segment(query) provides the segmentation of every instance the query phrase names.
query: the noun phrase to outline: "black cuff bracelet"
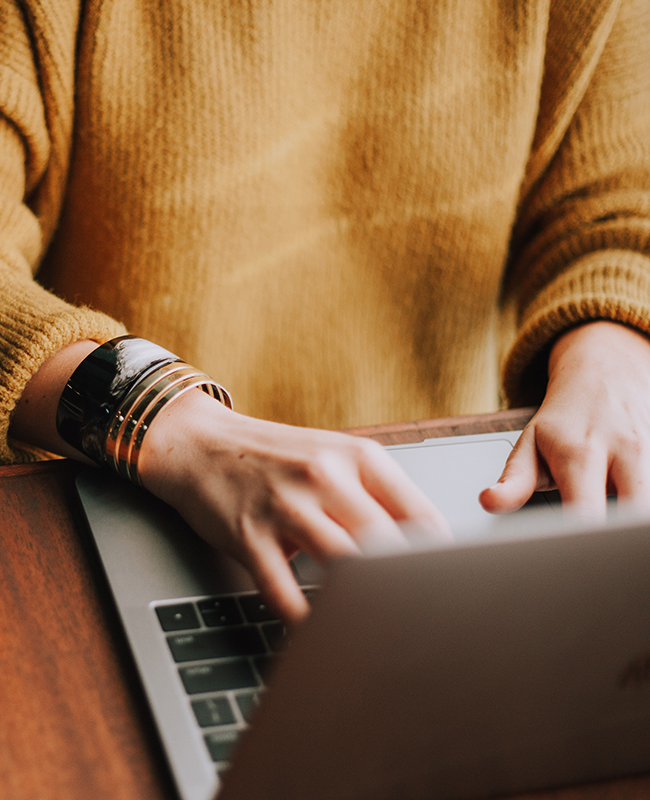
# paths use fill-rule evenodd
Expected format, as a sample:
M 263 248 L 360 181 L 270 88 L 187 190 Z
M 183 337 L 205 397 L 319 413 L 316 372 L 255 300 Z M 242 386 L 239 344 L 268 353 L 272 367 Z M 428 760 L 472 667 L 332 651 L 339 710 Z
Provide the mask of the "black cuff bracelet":
M 121 400 L 134 385 L 159 366 L 180 361 L 174 354 L 145 339 L 133 336 L 121 336 L 98 347 L 84 359 L 71 376 L 65 387 L 58 404 L 56 425 L 60 435 L 66 442 L 98 463 L 104 463 L 104 445 L 111 420 Z

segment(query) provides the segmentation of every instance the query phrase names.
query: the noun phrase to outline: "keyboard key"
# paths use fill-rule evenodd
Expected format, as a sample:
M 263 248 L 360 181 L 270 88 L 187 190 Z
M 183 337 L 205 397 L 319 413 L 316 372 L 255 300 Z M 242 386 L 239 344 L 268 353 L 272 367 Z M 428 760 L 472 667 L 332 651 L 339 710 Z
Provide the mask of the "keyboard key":
M 211 627 L 225 626 L 241 624 L 244 620 L 234 597 L 218 597 L 198 602 L 199 610 L 206 626 Z
M 256 692 L 254 693 L 240 694 L 236 696 L 238 706 L 245 721 L 250 724 L 254 713 L 260 701 L 260 694 Z
M 244 612 L 244 614 L 248 622 L 256 623 L 275 620 L 278 618 L 268 607 L 260 594 L 253 594 L 249 595 L 243 595 L 239 597 L 239 601 Z
M 274 652 L 279 652 L 287 645 L 287 633 L 285 625 L 279 621 L 263 623 L 261 626 L 262 631 L 270 649 Z
M 182 668 L 179 671 L 181 679 L 188 694 L 204 693 L 246 688 L 254 688 L 259 686 L 259 681 L 255 675 L 249 661 L 244 659 L 216 664 L 199 665 Z
M 216 697 L 192 702 L 192 706 L 199 725 L 205 727 L 233 724 L 236 720 L 227 697 Z
M 164 631 L 171 631 L 195 629 L 200 627 L 200 623 L 193 604 L 188 603 L 183 604 L 165 605 L 156 607 L 156 613 Z
M 180 662 L 217 658 L 223 658 L 263 654 L 266 650 L 261 635 L 255 626 L 238 626 L 194 633 L 168 636 L 167 641 L 175 661 Z
M 230 732 L 228 733 L 210 733 L 205 735 L 205 740 L 212 759 L 216 762 L 229 761 L 233 748 L 237 741 L 237 732 Z

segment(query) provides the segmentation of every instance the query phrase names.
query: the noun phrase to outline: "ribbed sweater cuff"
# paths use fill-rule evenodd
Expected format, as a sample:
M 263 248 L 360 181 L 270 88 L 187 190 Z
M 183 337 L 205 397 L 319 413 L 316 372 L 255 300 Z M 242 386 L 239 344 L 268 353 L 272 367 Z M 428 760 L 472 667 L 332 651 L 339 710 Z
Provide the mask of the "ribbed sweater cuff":
M 0 280 L 9 284 L 3 292 L 7 300 L 0 308 L 0 350 L 2 357 L 0 364 L 0 463 L 33 461 L 39 458 L 39 452 L 8 439 L 8 431 L 11 415 L 29 380 L 46 360 L 61 348 L 80 339 L 90 339 L 101 343 L 126 332 L 124 327 L 105 315 L 87 308 L 76 308 L 50 294 L 36 284 L 28 280 L 16 280 L 15 274 L 9 278 L 0 268 Z
M 650 257 L 624 250 L 608 250 L 588 254 L 577 261 L 549 284 L 523 313 L 517 338 L 505 360 L 502 377 L 505 398 L 510 406 L 538 404 L 543 398 L 547 380 L 547 363 L 551 345 L 564 332 L 583 323 L 596 320 L 609 320 L 632 326 L 650 336 Z

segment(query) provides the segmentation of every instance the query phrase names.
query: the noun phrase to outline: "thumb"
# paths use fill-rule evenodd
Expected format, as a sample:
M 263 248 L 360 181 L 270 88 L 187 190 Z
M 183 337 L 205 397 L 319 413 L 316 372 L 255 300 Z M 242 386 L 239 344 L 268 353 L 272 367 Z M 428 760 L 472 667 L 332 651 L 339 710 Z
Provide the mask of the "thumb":
M 517 510 L 525 504 L 537 488 L 541 478 L 540 465 L 535 442 L 535 434 L 533 426 L 528 426 L 521 435 L 507 461 L 503 471 L 497 483 L 481 492 L 479 500 L 484 509 L 491 513 L 503 513 Z

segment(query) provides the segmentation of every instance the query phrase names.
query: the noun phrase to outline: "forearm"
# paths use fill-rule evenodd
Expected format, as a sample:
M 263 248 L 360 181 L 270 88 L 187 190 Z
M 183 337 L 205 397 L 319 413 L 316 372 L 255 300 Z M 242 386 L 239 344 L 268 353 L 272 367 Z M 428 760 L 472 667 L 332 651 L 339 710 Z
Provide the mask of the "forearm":
M 67 381 L 82 360 L 99 345 L 92 340 L 79 340 L 63 348 L 47 359 L 27 384 L 13 415 L 9 430 L 10 436 L 20 441 L 54 453 L 90 462 L 87 458 L 61 438 L 56 429 L 56 415 L 58 402 Z

